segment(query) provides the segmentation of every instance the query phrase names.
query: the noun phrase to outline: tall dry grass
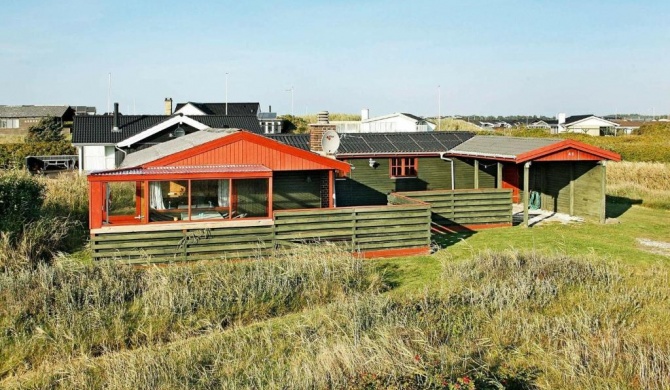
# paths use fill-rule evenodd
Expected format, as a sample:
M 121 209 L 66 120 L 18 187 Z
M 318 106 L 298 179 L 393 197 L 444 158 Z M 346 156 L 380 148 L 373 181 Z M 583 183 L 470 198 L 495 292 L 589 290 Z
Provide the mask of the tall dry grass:
M 563 256 L 512 253 L 483 253 L 464 263 L 445 262 L 441 291 L 394 299 L 385 296 L 364 294 L 295 315 L 142 349 L 109 353 L 99 357 L 85 357 L 65 363 L 51 362 L 23 377 L 9 378 L 0 384 L 9 387 L 120 388 L 264 388 L 273 389 L 296 388 L 455 388 L 475 385 L 477 389 L 582 388 L 660 389 L 670 387 L 670 331 L 662 325 L 670 320 L 668 301 L 670 281 L 666 267 L 633 270 L 593 258 L 576 259 Z
M 627 162 L 624 161 L 607 164 L 607 190 L 609 195 L 640 201 L 644 206 L 663 209 L 670 209 L 670 163 L 638 162 Z
M 0 377 L 19 374 L 42 366 L 73 359 L 92 357 L 180 340 L 241 324 L 265 319 L 309 308 L 361 292 L 375 293 L 384 288 L 380 276 L 348 253 L 324 246 L 285 254 L 281 259 L 258 259 L 245 262 L 231 263 L 221 261 L 184 266 L 154 267 L 139 269 L 106 262 L 85 265 L 62 256 L 53 266 L 42 264 L 35 268 L 13 269 L 0 273 L 0 353 Z

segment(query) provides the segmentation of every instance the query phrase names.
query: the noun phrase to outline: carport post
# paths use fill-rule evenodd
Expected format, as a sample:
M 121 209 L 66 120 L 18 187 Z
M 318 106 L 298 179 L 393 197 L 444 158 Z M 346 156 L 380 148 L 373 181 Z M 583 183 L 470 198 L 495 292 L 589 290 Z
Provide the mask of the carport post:
M 606 160 L 600 160 L 601 168 L 601 194 L 600 223 L 606 223 Z
M 502 181 L 503 169 L 503 165 L 501 162 L 497 162 L 497 181 L 496 188 L 501 189 L 502 187 Z
M 474 189 L 478 189 L 479 187 L 479 162 L 476 158 L 474 161 Z
M 524 164 L 524 207 L 523 224 L 527 227 L 529 227 L 529 171 L 531 164 L 530 160 Z

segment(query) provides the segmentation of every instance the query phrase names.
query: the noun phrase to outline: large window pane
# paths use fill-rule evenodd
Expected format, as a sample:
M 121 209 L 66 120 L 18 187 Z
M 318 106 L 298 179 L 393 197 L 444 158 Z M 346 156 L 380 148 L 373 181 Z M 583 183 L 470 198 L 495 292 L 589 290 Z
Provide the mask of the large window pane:
M 232 214 L 233 218 L 268 217 L 268 179 L 245 179 L 243 180 L 233 180 L 233 197 L 234 201 L 232 207 Z
M 191 220 L 220 219 L 225 218 L 229 218 L 230 212 L 230 180 L 225 179 L 219 180 L 195 180 L 191 181 Z
M 107 190 L 106 194 L 108 203 L 108 216 L 126 216 L 130 215 L 134 216 L 138 208 L 136 201 L 137 191 L 136 182 L 111 182 L 107 184 Z
M 160 222 L 171 221 L 188 220 L 188 181 L 184 180 L 179 180 L 175 181 L 153 181 L 149 182 L 149 210 L 150 222 Z

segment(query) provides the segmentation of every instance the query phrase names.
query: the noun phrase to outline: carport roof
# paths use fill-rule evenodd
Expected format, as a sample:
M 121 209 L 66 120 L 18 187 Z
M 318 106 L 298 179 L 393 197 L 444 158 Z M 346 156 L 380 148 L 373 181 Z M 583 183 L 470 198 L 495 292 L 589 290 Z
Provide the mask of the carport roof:
M 620 157 L 618 154 L 577 141 L 565 139 L 531 138 L 492 136 L 475 136 L 450 150 L 448 154 L 456 156 L 511 161 L 518 163 L 532 160 L 545 161 L 604 160 L 620 161 Z

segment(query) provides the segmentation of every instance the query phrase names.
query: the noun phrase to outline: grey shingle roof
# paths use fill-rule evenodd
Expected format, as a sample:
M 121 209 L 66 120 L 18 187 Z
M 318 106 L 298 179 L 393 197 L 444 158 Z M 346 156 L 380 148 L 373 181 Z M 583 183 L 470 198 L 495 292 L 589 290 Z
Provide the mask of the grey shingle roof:
M 433 154 L 446 152 L 474 136 L 472 132 L 437 132 L 402 133 L 369 133 L 341 134 L 340 145 L 337 156 L 354 155 L 373 155 L 403 153 L 428 153 Z M 278 135 L 268 135 L 268 137 L 289 145 L 308 150 L 309 146 L 309 134 L 280 134 Z
M 229 101 L 227 111 L 229 116 L 252 116 L 256 117 L 260 108 L 260 104 L 255 102 L 241 103 L 236 102 L 231 104 Z M 178 103 L 176 106 L 175 111 L 179 110 L 189 103 L 193 105 L 203 112 L 206 115 L 226 115 L 226 103 L 206 103 L 189 102 L 185 103 Z
M 191 148 L 229 135 L 240 130 L 227 128 L 225 129 L 207 129 L 199 131 L 149 147 L 127 155 L 121 164 L 120 168 L 136 167 L 144 164 Z
M 170 116 L 160 115 L 119 115 L 119 132 L 112 132 L 113 120 L 112 115 L 95 115 L 93 116 L 75 116 L 73 123 L 73 136 L 72 143 L 77 144 L 115 144 L 140 133 L 170 118 Z M 216 128 L 241 128 L 256 133 L 263 133 L 256 117 L 244 116 L 188 116 L 191 118 L 209 127 Z
M 5 118 L 16 118 L 39 117 L 46 117 L 50 116 L 57 117 L 63 117 L 70 107 L 66 105 L 58 106 L 38 106 L 32 105 L 14 106 L 0 105 L 0 117 Z
M 492 136 L 476 136 L 451 149 L 448 153 L 475 157 L 508 158 L 513 159 L 522 154 L 527 152 L 564 141 L 560 139 L 531 138 Z

